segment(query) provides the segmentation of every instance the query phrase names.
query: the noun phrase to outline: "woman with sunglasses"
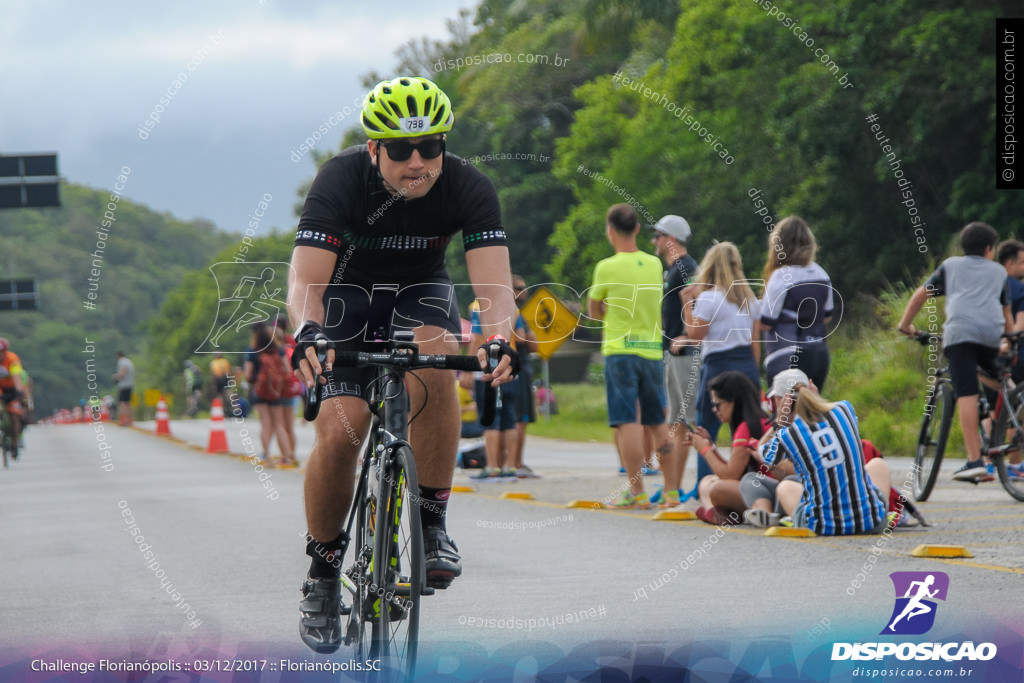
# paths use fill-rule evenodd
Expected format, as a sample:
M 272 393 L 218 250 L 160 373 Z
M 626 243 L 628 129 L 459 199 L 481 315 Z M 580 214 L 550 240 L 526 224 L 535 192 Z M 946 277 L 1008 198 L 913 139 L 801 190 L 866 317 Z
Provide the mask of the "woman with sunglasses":
M 450 98 L 431 81 L 419 77 L 403 77 L 379 83 L 365 96 L 360 120 L 368 142 L 343 151 L 322 165 L 308 192 L 298 226 L 289 274 L 289 317 L 297 326 L 293 364 L 309 387 L 315 372 L 326 370 L 325 402 L 315 423 L 316 440 L 307 465 L 304 492 L 308 531 L 306 552 L 313 559 L 302 591 L 300 631 L 303 641 L 318 653 L 333 653 L 341 644 L 340 572 L 348 542 L 342 527 L 352 499 L 360 440 L 369 430 L 370 411 L 362 396 L 373 372 L 367 369 L 333 368 L 334 350 L 373 350 L 399 330 L 412 330 L 421 354 L 456 354 L 461 331 L 459 309 L 445 264 L 446 247 L 461 231 L 468 271 L 475 295 L 491 303 L 480 315 L 484 338 L 501 349 L 501 362 L 483 378 L 496 386 L 514 380 L 515 353 L 508 344 L 517 311 L 511 289 L 511 271 L 497 193 L 491 181 L 477 168 L 446 152 L 446 134 L 452 129 L 454 118 Z M 408 382 L 414 420 L 409 429 L 419 477 L 427 585 L 445 589 L 462 572 L 459 553 L 446 531 L 445 517 L 456 459 L 460 420 L 454 378 L 450 371 L 429 370 L 412 373 L 419 381 Z M 320 334 L 332 341 L 325 368 L 317 361 L 314 344 Z
M 772 473 L 761 462 L 757 455 L 758 440 L 770 429 L 770 421 L 761 407 L 759 390 L 743 372 L 727 371 L 716 376 L 709 382 L 710 404 L 720 421 L 730 426 L 733 438 L 728 460 L 722 456 L 704 427 L 698 427 L 692 438 L 699 453 L 705 458 L 713 473 L 699 482 L 699 493 L 701 505 L 696 512 L 698 518 L 710 524 L 738 524 L 747 506 L 741 494 L 740 479 L 746 474 L 760 472 L 762 476 L 773 477 Z

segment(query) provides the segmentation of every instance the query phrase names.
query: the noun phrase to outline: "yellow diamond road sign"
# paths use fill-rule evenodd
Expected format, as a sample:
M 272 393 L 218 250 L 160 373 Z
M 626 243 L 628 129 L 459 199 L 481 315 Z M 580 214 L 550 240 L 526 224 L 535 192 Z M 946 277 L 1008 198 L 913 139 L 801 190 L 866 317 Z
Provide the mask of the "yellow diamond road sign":
M 520 311 L 527 324 L 537 337 L 539 343 L 538 354 L 542 359 L 549 359 L 563 342 L 571 337 L 577 325 L 578 317 L 546 287 L 538 285 Z

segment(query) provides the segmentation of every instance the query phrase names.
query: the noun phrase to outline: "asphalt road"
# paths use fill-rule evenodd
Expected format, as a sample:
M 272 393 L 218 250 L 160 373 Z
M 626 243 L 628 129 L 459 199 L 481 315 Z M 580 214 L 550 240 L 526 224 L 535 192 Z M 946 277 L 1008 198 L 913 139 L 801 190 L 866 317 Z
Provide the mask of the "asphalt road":
M 949 680 L 1021 680 L 1024 504 L 1014 503 L 996 483 L 977 487 L 953 483 L 946 474 L 922 511 L 935 527 L 900 529 L 890 537 L 778 539 L 746 526 L 720 530 L 700 522 L 654 522 L 651 513 L 566 509 L 568 500 L 609 498 L 624 482 L 608 445 L 530 440 L 526 459 L 544 478 L 474 485 L 475 491 L 455 495 L 448 526 L 463 555 L 464 575 L 449 589 L 425 600 L 422 618 L 424 680 L 530 680 L 539 671 L 556 681 L 602 667 L 608 680 L 680 680 L 685 668 L 694 680 L 728 680 L 739 671 L 770 680 L 858 680 L 853 668 L 878 662 L 830 662 L 833 643 L 893 640 L 879 635 L 894 608 L 893 571 L 945 572 L 951 584 L 929 633 L 909 640 L 995 642 L 996 660 L 962 664 L 976 671 Z M 70 673 L 66 679 L 30 673 L 32 662 L 122 660 L 193 662 L 248 657 L 275 663 L 258 674 L 212 673 L 208 680 L 322 680 L 312 673 L 282 673 L 279 662 L 348 661 L 344 650 L 332 657 L 314 656 L 297 639 L 298 588 L 307 565 L 303 552 L 302 470 L 266 470 L 263 481 L 247 459 L 202 453 L 210 426 L 202 422 L 173 422 L 174 441 L 106 424 L 99 435 L 91 425 L 34 427 L 23 459 L 0 473 L 0 525 L 5 551 L 0 557 L 0 680 L 87 680 Z M 973 559 L 913 559 L 909 551 L 921 543 L 959 543 L 970 549 Z M 896 482 L 905 477 L 909 461 L 890 458 Z M 236 425 L 228 421 L 231 449 L 243 452 Z M 299 426 L 300 455 L 312 441 L 311 429 Z M 534 500 L 505 500 L 499 495 L 511 491 L 530 493 Z M 459 472 L 455 484 L 471 484 L 466 473 Z

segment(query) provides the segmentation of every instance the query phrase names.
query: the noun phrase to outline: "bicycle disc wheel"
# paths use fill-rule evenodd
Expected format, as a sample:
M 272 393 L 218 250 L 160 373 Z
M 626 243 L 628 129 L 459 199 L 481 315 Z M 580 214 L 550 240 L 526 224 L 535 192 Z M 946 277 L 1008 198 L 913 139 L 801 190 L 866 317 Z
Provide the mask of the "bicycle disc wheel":
M 407 446 L 398 446 L 383 474 L 381 501 L 387 501 L 378 508 L 374 580 L 371 592 L 378 605 L 374 627 L 375 652 L 381 660 L 382 670 L 391 674 L 394 680 L 412 679 L 414 672 L 418 643 L 418 631 L 421 595 L 425 584 L 425 569 L 419 505 L 419 489 L 412 452 Z
M 936 384 L 926 403 L 925 412 L 921 425 L 914 461 L 914 490 L 915 500 L 921 502 L 926 501 L 932 491 L 940 469 L 950 430 L 954 408 L 951 384 L 940 379 Z

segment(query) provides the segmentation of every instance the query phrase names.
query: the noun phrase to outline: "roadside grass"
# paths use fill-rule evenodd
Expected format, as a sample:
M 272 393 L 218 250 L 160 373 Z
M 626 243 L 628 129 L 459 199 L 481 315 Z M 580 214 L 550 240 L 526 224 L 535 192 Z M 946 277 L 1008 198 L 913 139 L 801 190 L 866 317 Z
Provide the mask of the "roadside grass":
M 607 416 L 604 384 L 581 383 L 579 384 L 552 384 L 553 393 L 558 402 L 559 413 L 551 416 L 550 420 L 538 414 L 537 421 L 529 426 L 527 439 L 531 435 L 575 441 L 613 443 L 613 430 L 607 425 Z

